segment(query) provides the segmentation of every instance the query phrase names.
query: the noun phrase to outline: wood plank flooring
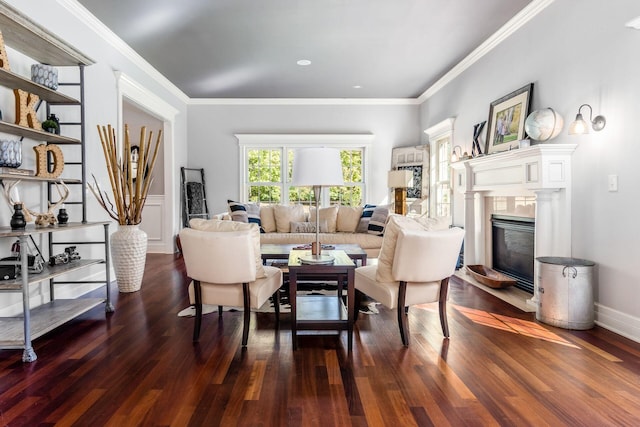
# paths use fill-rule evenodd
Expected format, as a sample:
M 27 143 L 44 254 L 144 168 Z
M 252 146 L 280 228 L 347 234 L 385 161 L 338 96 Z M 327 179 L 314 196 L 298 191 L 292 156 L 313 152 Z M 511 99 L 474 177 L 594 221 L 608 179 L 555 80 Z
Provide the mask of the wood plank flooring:
M 241 349 L 242 313 L 225 311 L 221 323 L 215 314 L 205 316 L 199 345 L 191 343 L 193 319 L 176 316 L 187 305 L 186 280 L 181 258 L 176 255 L 149 255 L 142 291 L 130 294 L 113 294 L 116 312 L 106 317 L 102 305 L 33 342 L 39 360 L 30 364 L 21 363 L 21 350 L 0 350 L 0 426 L 422 426 L 640 426 L 640 345 L 598 327 L 588 331 L 567 331 L 535 322 L 533 313 L 523 312 L 456 278 L 451 280 L 449 311 L 450 341 L 442 338 L 436 304 L 410 309 L 411 344 L 407 349 L 401 343 L 394 312 L 381 308 L 377 315 L 360 315 L 354 335 L 353 354 L 346 354 L 346 334 L 300 337 L 298 351 L 292 352 L 289 316 L 283 313 L 280 331 L 276 331 L 272 313 L 253 313 L 248 348 Z

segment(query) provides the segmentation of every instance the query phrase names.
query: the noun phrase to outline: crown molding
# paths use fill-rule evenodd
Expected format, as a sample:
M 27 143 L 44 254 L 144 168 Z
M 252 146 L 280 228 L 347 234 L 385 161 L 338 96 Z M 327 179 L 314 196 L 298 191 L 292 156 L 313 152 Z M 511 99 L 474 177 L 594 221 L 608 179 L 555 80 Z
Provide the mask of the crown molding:
M 512 18 L 479 46 L 475 49 L 418 97 L 417 100 L 422 103 L 432 96 L 460 75 L 472 65 L 491 51 L 503 41 L 514 33 L 554 2 L 556 0 L 534 0 Z
M 188 101 L 190 105 L 419 105 L 420 103 L 417 98 L 316 98 L 192 98 Z
M 185 103 L 189 103 L 189 97 L 149 63 L 111 30 L 76 0 L 55 0 L 59 5 L 63 7 L 89 28 L 130 61 L 141 69 L 159 84 Z

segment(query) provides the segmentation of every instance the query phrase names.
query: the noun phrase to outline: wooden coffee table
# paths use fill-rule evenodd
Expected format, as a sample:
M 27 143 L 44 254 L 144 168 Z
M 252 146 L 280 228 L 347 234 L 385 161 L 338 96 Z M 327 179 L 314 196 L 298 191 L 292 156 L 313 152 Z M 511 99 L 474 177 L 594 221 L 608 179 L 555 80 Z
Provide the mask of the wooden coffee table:
M 312 254 L 310 250 L 291 250 L 288 259 L 289 292 L 291 309 L 293 350 L 297 350 L 297 342 L 298 330 L 347 330 L 348 336 L 348 352 L 352 350 L 355 290 L 354 280 L 356 264 L 352 258 L 343 250 L 324 250 L 323 253 L 335 257 L 334 263 L 330 265 L 318 265 L 304 264 L 300 263 L 300 257 Z M 297 296 L 297 289 L 298 279 L 311 279 L 321 278 L 337 281 L 337 294 L 328 296 L 322 295 L 315 295 Z M 342 291 L 345 284 L 347 288 L 347 306 L 346 308 L 342 298 Z

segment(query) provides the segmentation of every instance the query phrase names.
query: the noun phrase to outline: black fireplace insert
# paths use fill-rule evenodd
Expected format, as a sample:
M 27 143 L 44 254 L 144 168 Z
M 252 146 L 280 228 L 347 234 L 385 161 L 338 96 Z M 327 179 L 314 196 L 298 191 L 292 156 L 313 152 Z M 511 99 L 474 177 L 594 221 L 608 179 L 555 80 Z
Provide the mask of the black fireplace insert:
M 491 219 L 492 225 L 492 243 L 493 269 L 510 276 L 517 280 L 517 287 L 530 293 L 534 293 L 534 266 L 535 218 L 493 214 Z

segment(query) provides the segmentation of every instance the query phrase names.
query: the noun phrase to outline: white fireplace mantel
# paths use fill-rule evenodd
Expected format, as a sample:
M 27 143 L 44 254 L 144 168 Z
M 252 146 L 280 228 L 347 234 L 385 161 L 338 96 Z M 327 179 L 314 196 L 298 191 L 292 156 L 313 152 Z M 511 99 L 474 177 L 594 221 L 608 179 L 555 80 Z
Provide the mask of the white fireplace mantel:
M 536 195 L 535 222 L 535 241 L 534 256 L 571 256 L 571 157 L 577 144 L 538 144 L 533 146 L 453 163 L 455 188 L 464 194 L 465 221 L 465 241 L 464 256 L 465 264 L 480 264 L 492 266 L 490 257 L 487 253 L 491 237 L 490 218 L 486 218 L 485 198 L 492 196 L 507 196 Z M 538 279 L 538 262 L 534 263 L 534 296 L 531 302 L 537 305 Z

